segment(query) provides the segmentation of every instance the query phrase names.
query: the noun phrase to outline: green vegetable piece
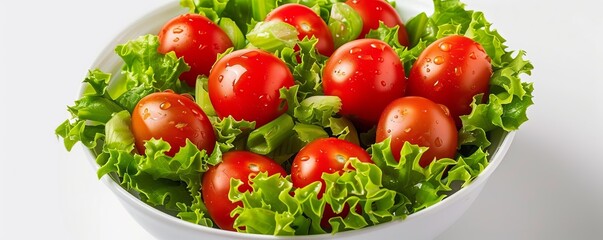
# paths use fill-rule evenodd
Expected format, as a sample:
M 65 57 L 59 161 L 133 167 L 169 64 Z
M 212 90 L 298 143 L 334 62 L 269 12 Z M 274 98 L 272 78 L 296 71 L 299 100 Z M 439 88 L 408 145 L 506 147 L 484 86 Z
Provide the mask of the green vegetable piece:
M 275 52 L 281 50 L 286 47 L 293 48 L 298 40 L 298 33 L 295 27 L 291 25 L 284 22 L 278 21 L 271 21 L 267 22 L 261 22 L 257 23 L 253 29 L 247 34 L 247 38 L 249 41 L 249 43 L 258 48 L 270 52 Z
M 110 120 L 111 116 L 115 113 L 122 111 L 124 109 L 109 99 L 103 97 L 95 96 L 85 96 L 75 102 L 75 106 L 67 107 L 71 114 L 81 120 L 87 120 L 94 121 L 100 123 L 105 123 Z
M 195 99 L 196 103 L 200 106 L 204 113 L 208 116 L 217 116 L 217 115 L 209 97 L 208 90 L 208 77 L 204 76 L 199 76 L 196 83 L 195 88 Z
M 219 22 L 219 26 L 228 36 L 232 42 L 235 50 L 244 48 L 246 44 L 246 40 L 244 35 L 234 21 L 229 18 L 224 17 L 222 18 L 221 18 Z
M 330 30 L 333 37 L 334 43 L 336 48 L 350 41 L 355 39 L 359 36 L 361 32 L 363 27 L 363 23 L 362 19 L 358 13 L 354 9 L 348 5 L 340 2 L 333 3 L 331 10 L 330 17 L 328 21 L 328 26 Z
M 247 142 L 247 149 L 253 152 L 264 155 L 268 154 L 280 146 L 283 142 L 286 139 L 291 136 L 294 125 L 293 118 L 287 114 L 284 114 L 274 120 L 255 130 L 250 133 Z
M 105 147 L 111 149 L 117 149 L 127 151 L 132 151 L 134 148 L 134 136 L 130 128 L 131 124 L 131 116 L 128 111 L 124 110 L 115 114 L 107 123 L 105 127 Z

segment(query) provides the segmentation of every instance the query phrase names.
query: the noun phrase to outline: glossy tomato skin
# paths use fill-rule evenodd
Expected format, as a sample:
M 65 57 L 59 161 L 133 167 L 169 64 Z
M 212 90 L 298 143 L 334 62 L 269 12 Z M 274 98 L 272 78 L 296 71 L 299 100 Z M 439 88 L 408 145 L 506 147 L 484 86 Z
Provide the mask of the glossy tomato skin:
M 209 213 L 213 220 L 221 229 L 234 231 L 233 224 L 235 219 L 230 217 L 230 212 L 238 206 L 242 206 L 242 202 L 233 203 L 229 200 L 228 196 L 231 178 L 240 180 L 244 183 L 237 189 L 242 192 L 247 191 L 253 191 L 248 181 L 249 177 L 261 172 L 266 172 L 270 176 L 276 174 L 283 176 L 287 175 L 286 171 L 278 164 L 271 159 L 261 155 L 246 151 L 232 151 L 224 154 L 221 163 L 215 166 L 210 167 L 208 171 L 203 174 L 202 181 L 202 196 Z
M 300 150 L 294 159 L 291 170 L 291 180 L 295 188 L 301 188 L 319 180 L 322 184 L 318 197 L 321 198 L 326 188 L 324 180 L 322 178 L 322 173 L 343 173 L 345 164 L 349 158 L 354 157 L 358 159 L 362 162 L 372 163 L 370 156 L 363 148 L 348 141 L 335 138 L 326 138 L 313 141 Z M 326 229 L 331 228 L 328 219 L 338 215 L 343 217 L 347 216 L 349 209 L 347 205 L 340 214 L 335 214 L 330 205 L 326 205 L 323 213 L 323 217 L 321 222 L 321 226 Z
M 407 31 L 397 11 L 390 4 L 383 0 L 349 0 L 345 2 L 359 13 L 363 21 L 363 28 L 359 37 L 364 37 L 370 30 L 379 28 L 379 22 L 382 21 L 386 26 L 390 27 L 399 26 L 398 35 L 399 43 L 404 46 L 408 46 L 409 44 Z
M 152 138 L 157 139 L 162 139 L 170 144 L 171 148 L 166 154 L 172 156 L 179 151 L 180 147 L 185 146 L 187 138 L 201 150 L 204 149 L 209 152 L 213 151 L 216 139 L 213 128 L 208 118 L 201 108 L 189 97 L 167 91 L 168 92 L 161 92 L 153 93 L 141 99 L 133 110 L 131 127 L 135 140 L 135 145 L 137 150 L 140 154 L 144 154 L 145 150 L 144 143 Z
M 383 109 L 393 100 L 404 96 L 406 85 L 406 79 L 403 66 L 398 56 L 389 45 L 382 41 L 374 39 L 359 39 L 347 43 L 338 48 L 325 64 L 323 71 L 323 90 L 326 95 L 338 96 L 342 101 L 342 108 L 339 113 L 348 117 L 362 130 L 366 130 L 376 125 Z
M 451 35 L 438 40 L 428 46 L 420 55 L 417 60 L 413 65 L 409 74 L 407 93 L 409 95 L 422 96 L 448 107 L 452 116 L 458 127 L 462 126 L 459 116 L 466 115 L 471 112 L 471 103 L 475 95 L 483 93 L 486 98 L 489 91 L 489 84 L 492 73 L 492 68 L 490 59 L 480 44 L 467 37 L 458 35 Z
M 269 13 L 264 21 L 269 21 L 278 20 L 289 24 L 295 27 L 299 33 L 298 38 L 300 41 L 306 37 L 310 38 L 314 35 L 318 40 L 316 47 L 319 53 L 326 56 L 330 56 L 334 50 L 334 42 L 332 36 L 328 27 L 321 17 L 308 7 L 300 4 L 291 3 L 282 5 L 276 8 Z
M 188 71 L 181 74 L 180 79 L 184 81 L 191 86 L 195 86 L 198 75 L 209 75 L 210 70 L 216 59 L 218 54 L 223 52 L 233 46 L 232 42 L 222 29 L 206 17 L 196 14 L 185 14 L 176 17 L 167 22 L 162 28 L 158 34 L 159 42 L 158 52 L 165 54 L 173 50 L 177 56 L 184 58 L 185 62 L 192 68 Z
M 209 76 L 208 89 L 210 99 L 219 117 L 226 117 L 230 115 L 239 120 L 255 121 L 257 128 L 273 120 L 282 114 L 287 110 L 287 105 L 280 97 L 279 90 L 284 87 L 288 88 L 294 85 L 294 80 L 292 75 L 285 63 L 270 53 L 256 49 L 243 49 L 228 54 L 218 61 L 216 63 Z
M 458 133 L 454 122 L 445 106 L 436 103 L 426 98 L 414 96 L 409 96 L 395 100 L 384 110 L 377 127 L 376 138 L 376 142 L 381 142 L 391 136 L 391 148 L 395 159 L 399 160 L 400 156 L 400 152 L 405 142 L 429 148 L 422 156 L 419 163 L 422 167 L 426 167 L 435 159 L 455 157 L 458 139 Z

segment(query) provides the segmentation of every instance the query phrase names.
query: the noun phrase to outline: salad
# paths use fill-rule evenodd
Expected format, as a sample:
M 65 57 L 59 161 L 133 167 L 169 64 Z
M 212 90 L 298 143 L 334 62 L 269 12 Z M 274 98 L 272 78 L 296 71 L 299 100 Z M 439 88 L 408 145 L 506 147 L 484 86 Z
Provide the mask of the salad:
M 192 223 L 226 230 L 271 235 L 301 235 L 342 232 L 401 219 L 437 203 L 473 181 L 488 165 L 489 151 L 493 135 L 516 130 L 528 119 L 526 113 L 532 102 L 533 84 L 520 81 L 521 74 L 530 74 L 533 67 L 525 58 L 525 51 L 509 51 L 504 39 L 479 11 L 467 10 L 459 0 L 434 0 L 434 14 L 420 13 L 403 24 L 394 3 L 381 0 L 286 0 L 266 1 L 220 0 L 181 0 L 180 5 L 190 11 L 166 22 L 158 33 L 141 36 L 114 48 L 124 62 L 119 74 L 90 69 L 84 81 L 85 89 L 80 98 L 67 108 L 72 116 L 57 127 L 55 133 L 62 138 L 67 151 L 80 142 L 96 155 L 99 176 L 112 175 L 126 189 L 146 203 L 166 213 Z

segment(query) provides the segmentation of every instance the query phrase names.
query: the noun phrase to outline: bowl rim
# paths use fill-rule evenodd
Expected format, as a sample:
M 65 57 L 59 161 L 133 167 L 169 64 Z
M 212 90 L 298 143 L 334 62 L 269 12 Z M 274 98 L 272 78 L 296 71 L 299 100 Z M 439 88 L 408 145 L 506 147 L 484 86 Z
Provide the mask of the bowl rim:
M 449 205 L 461 200 L 472 192 L 483 185 L 501 162 L 511 145 L 517 131 L 502 132 L 501 141 L 497 144 L 497 148 L 489 155 L 489 164 L 470 184 L 462 188 L 435 204 L 412 214 L 408 215 L 405 219 L 383 223 L 355 230 L 340 232 L 334 234 L 330 233 L 310 235 L 288 236 L 280 236 L 246 233 L 230 231 L 209 227 L 188 222 L 161 211 L 145 203 L 126 190 L 109 175 L 102 176 L 100 180 L 116 195 L 141 211 L 148 212 L 162 221 L 169 222 L 170 224 L 177 225 L 196 231 L 206 232 L 215 236 L 240 239 L 248 238 L 261 239 L 320 239 L 330 236 L 344 237 L 347 235 L 354 235 L 361 231 L 376 230 L 387 227 L 392 224 L 408 221 L 425 216 L 434 214 Z M 155 9 L 145 14 L 135 21 L 129 24 L 113 38 L 101 51 L 102 51 L 93 62 L 91 69 L 106 65 L 115 54 L 113 50 L 118 40 L 123 38 L 153 16 L 159 15 L 166 12 L 178 12 L 185 13 L 179 5 L 175 1 L 162 5 Z M 78 143 L 81 146 L 93 169 L 96 173 L 100 167 L 96 162 L 96 157 L 93 151 L 89 149 L 82 144 Z M 80 91 L 78 96 L 82 96 L 86 88 L 86 84 L 82 84 Z M 416 3 L 413 5 L 426 5 Z

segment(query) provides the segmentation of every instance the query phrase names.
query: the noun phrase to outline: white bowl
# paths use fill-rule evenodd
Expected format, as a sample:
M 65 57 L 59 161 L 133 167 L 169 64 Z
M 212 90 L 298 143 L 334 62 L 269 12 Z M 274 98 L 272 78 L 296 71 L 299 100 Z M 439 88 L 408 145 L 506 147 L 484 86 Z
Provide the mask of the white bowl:
M 428 208 L 408 216 L 405 220 L 390 222 L 358 230 L 343 232 L 334 235 L 330 234 L 289 237 L 282 237 L 240 233 L 216 229 L 193 224 L 164 213 L 146 204 L 121 187 L 114 179 L 107 175 L 100 179 L 117 197 L 124 207 L 142 227 L 158 239 L 177 239 L 181 240 L 194 239 L 334 239 L 342 238 L 351 239 L 365 239 L 373 237 L 397 237 L 407 239 L 432 239 L 438 236 L 460 218 L 475 200 L 490 177 L 502 160 L 512 142 L 514 132 L 509 133 L 503 133 L 493 137 L 490 149 L 490 164 L 471 184 L 448 197 L 442 201 Z M 186 11 L 175 1 L 152 12 L 135 22 L 119 34 L 104 50 L 91 67 L 118 75 L 122 63 L 120 58 L 114 53 L 115 46 L 124 43 L 141 35 L 149 33 L 157 33 L 164 22 Z M 397 7 L 405 21 L 420 12 L 425 11 L 429 14 L 433 9 L 429 1 L 421 0 L 397 0 Z M 89 160 L 95 170 L 99 169 L 94 154 L 86 149 Z

